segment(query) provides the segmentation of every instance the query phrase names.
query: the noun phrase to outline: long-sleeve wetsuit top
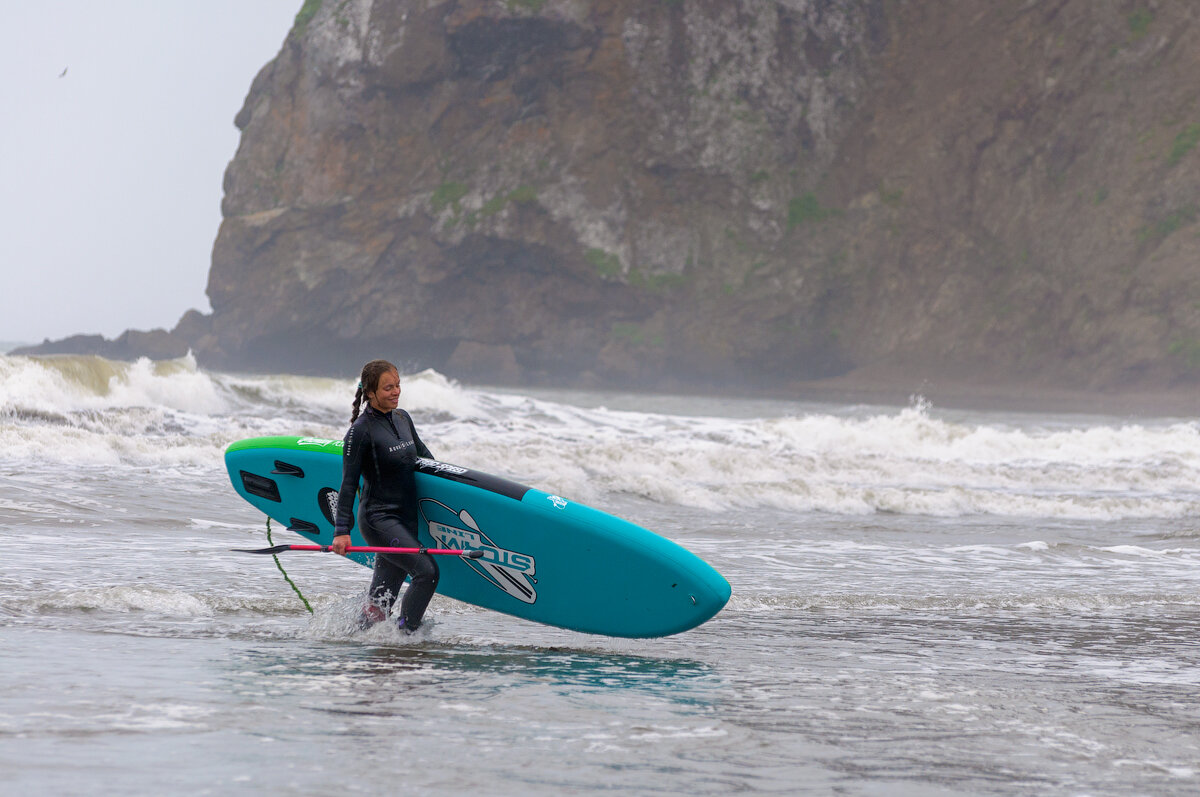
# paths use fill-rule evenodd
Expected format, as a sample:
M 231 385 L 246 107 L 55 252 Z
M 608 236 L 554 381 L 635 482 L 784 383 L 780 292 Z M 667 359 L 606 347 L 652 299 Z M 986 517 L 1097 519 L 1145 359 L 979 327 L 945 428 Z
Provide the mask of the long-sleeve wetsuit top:
M 365 511 L 380 509 L 394 513 L 415 532 L 417 511 L 415 472 L 418 457 L 433 458 L 429 450 L 420 439 L 408 413 L 400 409 L 383 414 L 369 405 L 351 426 L 344 439 L 343 454 L 343 478 L 339 493 L 335 535 L 349 534 L 354 525 L 353 505 L 360 478 L 363 482 L 359 508 Z

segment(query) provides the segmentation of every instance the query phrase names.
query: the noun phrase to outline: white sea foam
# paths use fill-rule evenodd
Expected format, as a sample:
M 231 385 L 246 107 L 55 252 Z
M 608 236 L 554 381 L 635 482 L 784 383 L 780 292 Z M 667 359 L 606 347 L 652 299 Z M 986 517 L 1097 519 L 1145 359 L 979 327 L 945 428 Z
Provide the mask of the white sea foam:
M 98 612 L 103 613 L 141 613 L 170 618 L 207 618 L 234 613 L 264 616 L 288 616 L 296 614 L 298 604 L 294 595 L 284 592 L 271 596 L 192 592 L 185 589 L 144 585 L 118 584 L 107 586 L 48 591 L 40 593 L 12 609 L 19 612 L 50 613 Z M 323 606 L 333 600 L 327 595 L 313 595 L 312 600 L 316 606 Z
M 514 394 L 468 389 L 431 370 L 403 377 L 402 405 L 412 412 L 423 439 L 440 459 L 503 475 L 590 504 L 621 493 L 658 503 L 718 511 L 763 508 L 801 513 L 871 514 L 886 513 L 948 517 L 984 515 L 1095 520 L 1184 518 L 1200 513 L 1200 423 L 1175 421 L 1128 423 L 1091 420 L 973 416 L 965 421 L 941 417 L 925 403 L 898 410 L 814 411 L 811 406 L 766 417 L 703 417 L 592 408 Z M 243 437 L 286 434 L 340 437 L 347 426 L 354 380 L 275 375 L 233 375 L 204 371 L 189 357 L 167 362 L 120 363 L 93 357 L 0 357 L 0 465 L 99 467 L 199 467 L 221 472 L 224 447 Z
M 70 590 L 53 592 L 38 599 L 36 608 L 43 611 L 92 610 L 123 612 L 141 611 L 177 617 L 191 617 L 212 616 L 213 609 L 199 598 L 186 592 L 156 587 L 137 587 L 121 585 L 84 590 Z
M 958 423 L 933 418 L 923 407 L 852 418 L 823 414 L 761 419 L 692 418 L 554 407 L 529 400 L 519 413 L 511 413 L 481 435 L 477 429 L 451 423 L 437 436 L 452 458 L 518 474 L 554 492 L 588 500 L 606 492 L 631 493 L 651 500 L 717 510 L 761 506 L 800 512 L 923 514 L 950 517 L 979 514 L 1074 518 L 1184 517 L 1196 512 L 1200 498 L 1200 429 L 1195 424 L 1095 427 L 1076 429 L 1022 429 Z

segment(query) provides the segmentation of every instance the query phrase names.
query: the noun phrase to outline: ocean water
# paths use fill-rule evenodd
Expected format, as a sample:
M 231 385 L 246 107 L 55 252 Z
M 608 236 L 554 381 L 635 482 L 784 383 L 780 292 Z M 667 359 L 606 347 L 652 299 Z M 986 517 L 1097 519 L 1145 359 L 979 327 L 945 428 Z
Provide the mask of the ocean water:
M 230 553 L 229 548 L 266 545 L 264 518 L 232 492 L 221 460 L 230 441 L 264 434 L 342 435 L 348 419 L 353 380 L 207 373 L 190 360 L 128 364 L 87 357 L 0 357 L 0 793 L 107 794 L 497 794 L 632 793 L 1179 795 L 1200 793 L 1200 426 L 1195 419 L 951 412 L 920 401 L 902 409 L 797 402 L 467 388 L 430 371 L 404 376 L 402 400 L 435 455 L 612 511 L 685 545 L 714 565 L 733 585 L 731 603 L 708 624 L 668 639 L 618 640 L 547 628 L 438 597 L 420 634 L 404 638 L 382 627 L 355 634 L 350 627 L 370 575 L 366 568 L 323 554 L 285 554 L 282 564 L 316 611 L 311 616 L 269 558 Z

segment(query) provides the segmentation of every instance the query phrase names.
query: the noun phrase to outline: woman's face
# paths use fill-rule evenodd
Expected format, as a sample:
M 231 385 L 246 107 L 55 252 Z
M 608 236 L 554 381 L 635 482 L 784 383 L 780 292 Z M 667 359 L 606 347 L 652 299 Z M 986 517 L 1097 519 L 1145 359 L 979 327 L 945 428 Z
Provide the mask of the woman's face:
M 381 412 L 388 412 L 397 408 L 401 390 L 398 373 L 394 371 L 389 371 L 380 376 L 376 390 L 367 394 L 368 401 L 373 408 Z

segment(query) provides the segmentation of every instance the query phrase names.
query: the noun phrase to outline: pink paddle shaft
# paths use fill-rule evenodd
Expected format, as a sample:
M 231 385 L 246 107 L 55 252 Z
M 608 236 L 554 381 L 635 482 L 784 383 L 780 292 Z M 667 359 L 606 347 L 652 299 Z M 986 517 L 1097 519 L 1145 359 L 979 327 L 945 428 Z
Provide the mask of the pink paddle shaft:
M 434 555 L 456 555 L 461 556 L 470 552 L 466 550 L 448 549 L 430 549 L 395 547 L 363 546 L 347 546 L 346 552 L 409 554 L 423 553 Z M 330 546 L 308 545 L 289 545 L 290 550 L 305 551 L 319 551 L 328 552 L 332 550 Z

